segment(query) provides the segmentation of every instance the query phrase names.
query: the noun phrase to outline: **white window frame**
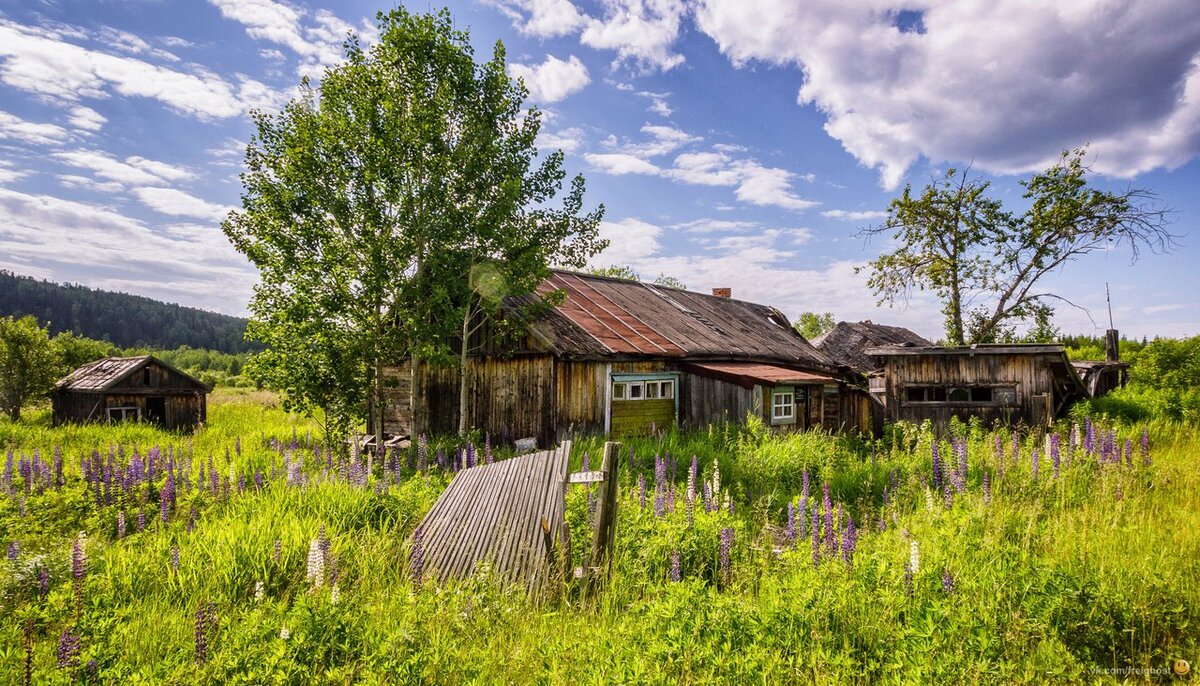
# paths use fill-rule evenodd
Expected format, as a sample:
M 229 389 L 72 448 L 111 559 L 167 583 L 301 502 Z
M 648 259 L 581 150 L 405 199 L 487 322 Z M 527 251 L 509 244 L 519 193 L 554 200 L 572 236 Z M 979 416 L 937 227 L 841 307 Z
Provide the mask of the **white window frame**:
M 613 382 L 613 392 L 612 399 L 615 401 L 623 401 L 627 399 L 626 386 L 626 382 Z
M 790 424 L 795 422 L 796 416 L 796 395 L 793 387 L 779 387 L 772 389 L 771 402 L 771 414 L 770 418 L 772 424 Z M 780 411 L 786 409 L 786 414 L 780 414 Z
M 627 386 L 627 395 L 626 400 L 645 400 L 645 390 L 643 381 L 631 381 L 629 382 L 625 382 Z
M 130 414 L 132 411 L 134 420 L 141 420 L 141 409 L 137 406 L 118 406 L 116 407 L 108 407 L 106 410 L 107 417 L 109 422 L 120 421 L 125 421 L 131 418 Z M 114 417 L 115 411 L 120 413 L 120 417 Z

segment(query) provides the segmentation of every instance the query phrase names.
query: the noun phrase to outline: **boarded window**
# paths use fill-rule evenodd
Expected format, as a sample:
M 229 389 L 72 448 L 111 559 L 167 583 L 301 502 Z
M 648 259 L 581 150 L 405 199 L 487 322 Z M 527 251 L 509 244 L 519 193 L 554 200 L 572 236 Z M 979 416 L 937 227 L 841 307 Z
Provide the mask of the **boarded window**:
M 970 389 L 970 400 L 973 402 L 993 402 L 993 389 L 990 387 L 975 387 Z

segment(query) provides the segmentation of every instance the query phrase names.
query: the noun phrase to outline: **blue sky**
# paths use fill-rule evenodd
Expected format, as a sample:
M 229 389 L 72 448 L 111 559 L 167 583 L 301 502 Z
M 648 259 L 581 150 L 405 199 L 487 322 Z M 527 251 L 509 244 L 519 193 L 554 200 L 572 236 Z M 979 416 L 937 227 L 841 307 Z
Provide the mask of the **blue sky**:
M 480 0 L 446 4 L 483 58 L 502 39 L 513 76 L 523 77 L 545 117 L 540 144 L 565 150 L 570 171 L 586 174 L 590 204 L 606 204 L 604 232 L 613 245 L 596 263 L 631 265 L 647 278 L 669 273 L 698 290 L 729 285 L 737 297 L 773 304 L 793 317 L 806 309 L 907 326 L 932 338 L 942 335 L 938 305 L 918 292 L 906 307 L 877 308 L 856 268 L 888 246 L 854 238 L 856 229 L 877 221 L 905 182 L 919 188 L 948 167 L 972 165 L 1012 209 L 1021 209 L 1019 178 L 1046 167 L 1065 148 L 1086 144 L 1100 188 L 1151 188 L 1169 208 L 1182 246 L 1170 255 L 1145 254 L 1133 265 L 1124 247 L 1086 257 L 1053 277 L 1052 288 L 1089 311 L 1060 307 L 1055 321 L 1068 333 L 1105 329 L 1104 283 L 1110 283 L 1117 327 L 1130 336 L 1200 334 L 1200 8 L 1191 0 L 1030 3 L 1014 0 L 984 3 L 805 0 Z M 272 0 L 0 0 L 0 269 L 133 293 L 242 315 L 257 275 L 218 230 L 221 218 L 239 203 L 241 156 L 251 132 L 249 108 L 276 109 L 291 96 L 302 75 L 318 78 L 324 66 L 336 62 L 347 30 L 372 41 L 376 4 L 350 1 L 325 6 Z M 444 6 L 428 2 L 408 6 L 417 12 Z

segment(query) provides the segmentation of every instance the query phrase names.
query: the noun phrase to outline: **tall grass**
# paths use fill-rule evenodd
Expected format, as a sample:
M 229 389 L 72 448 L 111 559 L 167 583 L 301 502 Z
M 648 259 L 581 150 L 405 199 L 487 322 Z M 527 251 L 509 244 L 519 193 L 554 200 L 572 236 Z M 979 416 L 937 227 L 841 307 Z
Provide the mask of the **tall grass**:
M 211 404 L 209 425 L 190 438 L 136 426 L 47 428 L 43 423 L 0 425 L 0 450 L 64 456 L 65 487 L 25 493 L 19 474 L 0 506 L 0 543 L 20 542 L 16 561 L 0 563 L 0 683 L 21 683 L 29 626 L 36 683 L 495 683 L 786 683 L 791 682 L 912 683 L 1109 681 L 1113 669 L 1155 680 L 1180 657 L 1200 664 L 1200 506 L 1199 432 L 1195 426 L 1162 420 L 1116 427 L 1119 447 L 1134 442 L 1133 464 L 1069 449 L 1065 432 L 1057 476 L 1042 436 L 1011 437 L 968 426 L 954 429 L 968 452 L 965 474 L 950 443 L 938 441 L 943 487 L 934 491 L 933 435 L 920 427 L 898 426 L 879 442 L 814 434 L 773 435 L 760 426 L 730 426 L 630 440 L 623 447 L 616 551 L 611 578 L 595 597 L 566 582 L 553 597 L 536 600 L 486 574 L 443 588 L 411 579 L 409 535 L 453 475 L 441 468 L 414 471 L 415 455 L 372 476 L 364 488 L 346 459 L 323 458 L 310 434 L 316 427 L 277 408 L 268 397 L 226 396 Z M 125 501 L 99 506 L 81 481 L 80 460 L 110 447 L 143 454 L 155 445 L 190 460 L 190 481 L 164 525 L 158 507 L 163 477 Z M 577 563 L 588 557 L 589 487 L 569 491 L 568 515 Z M 262 488 L 197 490 L 194 483 L 211 456 L 219 476 L 267 474 Z M 68 555 L 78 531 L 87 531 L 88 567 L 82 608 L 76 608 Z M 810 516 L 828 482 L 837 551 L 827 550 L 823 523 L 814 560 Z M 57 639 L 69 627 L 82 638 L 77 667 L 57 667 Z M 310 548 L 323 527 L 329 542 L 320 586 L 307 579 Z M 810 479 L 810 506 L 789 538 L 788 508 L 797 508 L 806 471 Z M 576 442 L 572 468 L 580 469 L 585 451 L 596 469 L 602 440 L 583 437 Z M 201 626 L 208 653 L 197 660 L 197 613 L 211 602 L 216 624 Z M 690 519 L 686 483 L 694 454 L 699 474 Z M 304 484 L 289 483 L 283 460 L 303 462 Z M 850 518 L 859 534 L 849 562 L 841 551 Z M 38 566 L 50 571 L 50 592 L 39 596 L 36 579 Z M 116 513 L 123 510 L 131 522 L 125 538 L 116 537 Z M 1150 463 L 1144 464 L 1138 443 L 1144 427 L 1150 435 Z M 703 485 L 712 486 L 714 467 L 720 471 L 721 488 L 705 503 Z M 139 507 L 147 513 L 148 528 L 136 534 L 131 520 Z M 721 548 L 722 531 L 733 532 L 726 573 Z M 906 579 L 914 542 L 919 552 L 918 570 Z

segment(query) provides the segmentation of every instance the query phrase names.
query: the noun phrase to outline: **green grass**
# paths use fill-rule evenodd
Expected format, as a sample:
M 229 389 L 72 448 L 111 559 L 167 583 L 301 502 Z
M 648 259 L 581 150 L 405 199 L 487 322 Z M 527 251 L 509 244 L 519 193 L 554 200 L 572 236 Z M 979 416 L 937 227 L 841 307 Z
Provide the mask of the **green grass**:
M 1116 427 L 1122 441 L 1150 430 L 1152 464 L 1106 465 L 1078 455 L 1055 475 L 1045 453 L 1036 479 L 1030 462 L 1038 437 L 1024 437 L 1015 462 L 1009 433 L 1002 436 L 1002 463 L 997 463 L 992 435 L 975 427 L 957 427 L 970 446 L 965 491 L 951 498 L 930 489 L 932 436 L 916 427 L 897 427 L 882 441 L 867 441 L 816 434 L 771 435 L 759 426 L 727 427 L 634 440 L 624 445 L 614 574 L 598 597 L 585 598 L 570 584 L 539 602 L 485 574 L 443 589 L 411 580 L 409 534 L 451 478 L 438 468 L 420 474 L 404 466 L 398 484 L 377 474 L 366 489 L 324 476 L 326 461 L 314 453 L 315 424 L 282 412 L 269 394 L 221 392 L 211 402 L 208 425 L 193 436 L 165 434 L 144 426 L 48 428 L 44 412 L 19 425 L 0 423 L 0 450 L 64 456 L 65 487 L 24 495 L 20 476 L 0 502 L 0 545 L 20 541 L 19 560 L 0 564 L 0 683 L 22 683 L 26 626 L 31 631 L 34 683 L 68 683 L 90 678 L 84 665 L 95 660 L 95 683 L 898 683 L 1065 683 L 1158 680 L 1178 657 L 1200 665 L 1200 430 L 1191 425 L 1159 420 Z M 192 461 L 192 482 L 211 457 L 222 479 L 234 468 L 231 493 L 185 490 L 164 526 L 157 501 L 163 479 L 111 505 L 97 506 L 79 479 L 80 459 L 113 446 L 142 455 L 155 446 Z M 860 532 L 851 564 L 826 552 L 816 564 L 807 532 L 793 544 L 786 539 L 787 505 L 798 497 L 807 469 L 815 502 L 824 483 Z M 309 547 L 323 525 L 337 569 L 337 603 L 328 582 L 314 589 L 305 576 Z M 704 483 L 718 464 L 722 481 L 714 512 L 697 502 L 690 523 L 684 491 L 693 454 Z M 253 487 L 253 472 L 282 472 L 283 457 L 274 444 L 300 442 L 288 459 L 303 460 L 307 486 L 288 486 L 282 473 L 260 491 Z M 587 556 L 588 491 L 573 487 L 567 507 L 577 561 Z M 71 541 L 86 530 L 88 566 L 82 605 L 77 608 L 70 570 Z M 666 456 L 675 510 L 656 517 L 655 456 Z M 80 669 L 56 667 L 58 637 L 69 627 L 81 637 Z M 195 656 L 197 610 L 210 602 L 216 611 L 203 664 Z M 590 453 L 594 469 L 603 444 L 595 438 L 576 441 L 573 469 Z M 721 530 L 734 531 L 729 575 L 721 570 Z M 51 573 L 49 596 L 36 593 L 38 565 Z M 920 566 L 908 585 L 905 572 L 915 540 Z M 116 511 L 126 511 L 129 534 L 116 539 Z M 147 529 L 134 533 L 137 509 L 146 513 Z M 682 579 L 670 581 L 672 558 L 678 554 Z M 247 478 L 248 492 L 236 493 L 238 474 Z M 991 483 L 990 503 L 982 492 L 985 471 Z M 1115 678 L 1103 670 L 1143 670 Z M 648 482 L 643 509 L 638 476 Z

